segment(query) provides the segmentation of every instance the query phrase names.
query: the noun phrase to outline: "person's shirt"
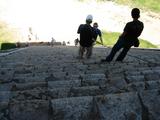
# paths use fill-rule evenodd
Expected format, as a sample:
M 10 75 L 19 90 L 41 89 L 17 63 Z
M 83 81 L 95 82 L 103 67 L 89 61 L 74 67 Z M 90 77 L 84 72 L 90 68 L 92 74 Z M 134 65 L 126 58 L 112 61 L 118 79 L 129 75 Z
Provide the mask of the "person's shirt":
M 101 33 L 100 29 L 93 27 L 94 28 L 95 36 L 94 35 L 95 39 L 96 40 L 98 36 L 101 37 L 102 37 L 102 33 Z
M 144 26 L 142 22 L 138 20 L 133 20 L 135 21 L 129 22 L 127 23 L 124 29 L 124 34 L 125 32 L 124 38 L 129 41 L 137 40 L 138 38 L 141 34 L 143 30 Z
M 81 24 L 78 29 L 77 33 L 80 34 L 80 45 L 84 47 L 88 47 L 92 46 L 94 35 L 94 31 L 92 26 L 87 24 Z

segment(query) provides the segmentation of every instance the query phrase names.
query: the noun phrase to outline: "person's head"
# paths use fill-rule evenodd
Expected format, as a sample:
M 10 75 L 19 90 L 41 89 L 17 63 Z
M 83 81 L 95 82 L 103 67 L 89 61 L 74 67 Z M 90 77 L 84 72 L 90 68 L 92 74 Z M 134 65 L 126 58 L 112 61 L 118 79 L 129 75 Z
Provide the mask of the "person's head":
M 93 25 L 93 27 L 99 28 L 98 27 L 98 23 L 96 21 Z
M 93 19 L 93 16 L 92 15 L 88 15 L 86 18 L 86 22 L 87 24 L 91 24 Z
M 133 8 L 131 12 L 131 15 L 133 19 L 138 19 L 140 16 L 140 10 L 137 8 Z

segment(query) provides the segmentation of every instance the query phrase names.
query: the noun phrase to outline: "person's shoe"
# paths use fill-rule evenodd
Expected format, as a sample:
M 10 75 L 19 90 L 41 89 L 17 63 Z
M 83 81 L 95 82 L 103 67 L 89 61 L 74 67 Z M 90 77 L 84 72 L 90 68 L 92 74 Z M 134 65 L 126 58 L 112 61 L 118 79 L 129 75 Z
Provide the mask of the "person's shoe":
M 112 62 L 110 61 L 105 59 L 101 59 L 101 62 Z
M 116 61 L 121 62 L 124 60 L 122 59 L 116 59 Z
M 116 62 L 124 62 L 121 60 L 116 60 Z

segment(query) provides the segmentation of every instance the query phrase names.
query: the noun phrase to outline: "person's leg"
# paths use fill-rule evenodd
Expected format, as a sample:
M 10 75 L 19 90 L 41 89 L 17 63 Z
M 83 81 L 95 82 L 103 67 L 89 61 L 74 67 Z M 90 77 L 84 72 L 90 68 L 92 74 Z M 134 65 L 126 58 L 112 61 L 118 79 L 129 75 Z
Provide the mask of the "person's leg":
M 129 52 L 130 46 L 126 46 L 128 47 L 124 47 L 122 51 L 117 58 L 116 61 L 123 61 L 123 60 L 127 54 L 128 50 Z
M 84 54 L 85 47 L 80 46 L 79 49 L 79 58 L 83 58 L 83 54 Z
M 117 42 L 113 47 L 110 53 L 106 58 L 104 61 L 108 61 L 108 62 L 112 61 L 114 57 L 118 50 L 119 51 L 123 46 L 123 41 L 124 43 L 123 39 L 119 38 Z M 103 60 L 102 59 L 102 61 L 103 61 Z
M 93 47 L 92 46 L 90 47 L 85 48 L 87 49 L 86 58 L 90 59 L 89 58 L 91 57 L 92 53 L 92 49 Z

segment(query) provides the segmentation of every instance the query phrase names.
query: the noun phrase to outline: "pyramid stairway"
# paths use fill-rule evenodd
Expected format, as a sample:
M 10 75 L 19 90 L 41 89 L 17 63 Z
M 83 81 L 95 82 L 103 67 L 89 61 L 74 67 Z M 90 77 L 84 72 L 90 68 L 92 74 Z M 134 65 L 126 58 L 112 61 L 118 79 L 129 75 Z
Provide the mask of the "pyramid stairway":
M 160 61 L 160 54 L 159 50 L 139 49 L 131 49 L 123 62 L 100 63 L 100 59 L 104 58 L 109 52 L 111 48 L 99 48 L 97 47 L 93 49 L 93 55 L 91 59 L 84 59 L 80 60 L 76 58 L 78 51 L 78 47 L 58 46 L 54 47 L 46 46 L 32 46 L 5 56 L 0 56 L 0 120 L 160 120 Z

